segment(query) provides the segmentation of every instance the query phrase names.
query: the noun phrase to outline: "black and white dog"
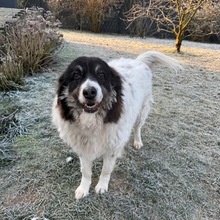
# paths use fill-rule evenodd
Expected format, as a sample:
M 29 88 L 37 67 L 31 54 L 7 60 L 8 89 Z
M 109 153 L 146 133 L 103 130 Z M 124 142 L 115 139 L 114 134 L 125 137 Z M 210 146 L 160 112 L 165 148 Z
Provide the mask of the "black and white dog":
M 79 57 L 73 61 L 59 79 L 57 94 L 53 105 L 52 116 L 52 120 L 57 128 L 61 138 L 76 152 L 80 159 L 82 177 L 81 182 L 75 193 L 75 198 L 79 199 L 88 195 L 91 182 L 92 168 L 92 164 L 95 159 L 101 157 L 103 158 L 103 165 L 101 174 L 98 183 L 95 188 L 97 193 L 103 193 L 107 191 L 111 173 L 113 169 L 116 159 L 121 156 L 124 147 L 128 141 L 134 127 L 134 147 L 138 149 L 143 146 L 141 138 L 141 128 L 145 121 L 149 113 L 153 99 L 152 96 L 152 76 L 150 68 L 157 63 L 164 64 L 175 70 L 181 69 L 180 64 L 174 59 L 159 52 L 149 51 L 140 55 L 135 59 L 127 59 L 121 58 L 107 63 L 100 58 L 92 57 Z

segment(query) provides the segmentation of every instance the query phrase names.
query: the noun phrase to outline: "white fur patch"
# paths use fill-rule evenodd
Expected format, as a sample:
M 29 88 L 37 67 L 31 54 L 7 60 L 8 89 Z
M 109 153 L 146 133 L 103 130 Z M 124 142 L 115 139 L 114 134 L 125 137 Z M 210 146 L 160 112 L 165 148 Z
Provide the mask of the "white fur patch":
M 82 104 L 86 102 L 86 100 L 83 94 L 84 89 L 91 87 L 93 87 L 97 90 L 97 94 L 95 98 L 95 101 L 98 103 L 100 103 L 103 97 L 102 89 L 101 88 L 99 84 L 97 84 L 99 83 L 90 79 L 88 79 L 81 85 L 79 93 L 79 100 Z

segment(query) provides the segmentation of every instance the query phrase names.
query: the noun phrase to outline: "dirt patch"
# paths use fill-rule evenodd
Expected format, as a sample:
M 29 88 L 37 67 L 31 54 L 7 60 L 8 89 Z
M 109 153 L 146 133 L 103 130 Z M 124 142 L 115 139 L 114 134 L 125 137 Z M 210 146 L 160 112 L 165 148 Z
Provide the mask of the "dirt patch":
M 35 202 L 39 198 L 36 191 L 33 189 L 27 189 L 26 191 L 19 194 L 15 193 L 15 195 L 8 195 L 4 201 L 2 205 L 3 205 L 3 207 L 8 209 L 9 208 L 13 208 L 15 206 L 24 206 Z

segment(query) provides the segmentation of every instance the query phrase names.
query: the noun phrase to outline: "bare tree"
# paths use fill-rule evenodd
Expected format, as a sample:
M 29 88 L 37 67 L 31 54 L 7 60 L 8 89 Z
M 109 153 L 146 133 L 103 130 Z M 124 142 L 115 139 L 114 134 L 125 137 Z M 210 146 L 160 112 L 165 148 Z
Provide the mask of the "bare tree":
M 180 52 L 182 41 L 184 37 L 185 32 L 190 23 L 196 14 L 198 10 L 202 9 L 205 2 L 210 0 L 167 0 L 163 1 L 159 0 L 150 0 L 140 4 L 138 3 L 133 5 L 133 7 L 127 12 L 125 14 L 126 19 L 130 24 L 136 20 L 142 17 L 148 18 L 155 22 L 157 26 L 157 31 L 162 31 L 171 33 L 175 35 L 176 41 L 176 48 L 177 52 Z
M 101 26 L 104 21 L 112 17 L 118 10 L 121 6 L 124 1 L 125 0 L 86 0 L 87 9 L 87 13 L 86 13 L 89 19 L 92 29 L 93 32 L 99 32 Z
M 82 30 L 82 24 L 86 22 L 86 8 L 85 6 L 86 0 L 48 0 L 48 2 L 50 9 L 64 24 L 64 25 L 68 27 L 68 26 L 72 27 L 72 26 L 81 28 Z
M 124 0 L 49 0 L 51 7 L 55 6 L 54 10 L 55 9 L 61 10 L 65 9 L 66 10 L 71 10 L 75 19 L 82 25 L 82 23 L 88 23 L 92 31 L 96 33 L 100 31 L 100 28 L 104 21 L 112 17 L 118 10 L 121 6 L 123 4 Z
M 189 25 L 187 29 L 187 31 L 192 39 L 196 40 L 201 40 L 203 41 L 209 39 L 210 41 L 210 38 L 215 40 L 216 41 L 220 41 L 220 4 L 217 0 L 209 1 L 205 3 L 202 9 L 199 9 L 192 21 Z

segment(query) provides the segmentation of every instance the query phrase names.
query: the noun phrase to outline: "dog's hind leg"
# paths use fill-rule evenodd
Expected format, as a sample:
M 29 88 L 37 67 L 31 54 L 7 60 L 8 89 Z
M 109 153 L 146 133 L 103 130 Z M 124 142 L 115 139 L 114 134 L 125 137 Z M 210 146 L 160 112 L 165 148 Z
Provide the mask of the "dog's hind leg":
M 136 149 L 140 149 L 143 145 L 142 139 L 141 136 L 141 129 L 145 122 L 147 117 L 148 117 L 151 107 L 153 100 L 151 96 L 147 98 L 143 105 L 136 122 L 134 128 L 134 146 Z
M 141 129 L 142 125 L 140 125 L 139 123 L 135 125 L 134 130 L 134 144 L 133 144 L 136 149 L 140 149 L 143 145 L 142 139 L 141 136 Z
M 110 178 L 111 172 L 113 171 L 116 159 L 117 158 L 113 155 L 114 156 L 109 155 L 105 155 L 103 158 L 103 165 L 101 175 L 100 175 L 98 183 L 95 188 L 96 193 L 103 193 L 107 191 L 108 191 L 108 186 Z
M 78 199 L 82 198 L 88 195 L 89 193 L 89 189 L 91 184 L 92 168 L 92 162 L 94 162 L 87 157 L 80 157 L 80 161 L 82 177 L 81 182 L 78 188 L 76 189 L 75 194 L 75 198 Z

